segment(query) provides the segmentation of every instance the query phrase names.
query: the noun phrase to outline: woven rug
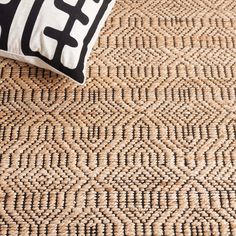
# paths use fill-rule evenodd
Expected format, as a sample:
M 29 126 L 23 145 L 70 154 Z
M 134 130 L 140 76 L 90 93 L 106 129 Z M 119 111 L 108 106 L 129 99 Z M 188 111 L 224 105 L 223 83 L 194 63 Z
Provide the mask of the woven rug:
M 196 235 L 236 235 L 236 2 L 232 0 L 159 0 L 117 0 L 116 5 L 103 30 L 89 60 L 88 79 L 85 86 L 80 86 L 71 80 L 47 71 L 12 60 L 0 59 L 0 236 L 51 235 L 138 235 Z

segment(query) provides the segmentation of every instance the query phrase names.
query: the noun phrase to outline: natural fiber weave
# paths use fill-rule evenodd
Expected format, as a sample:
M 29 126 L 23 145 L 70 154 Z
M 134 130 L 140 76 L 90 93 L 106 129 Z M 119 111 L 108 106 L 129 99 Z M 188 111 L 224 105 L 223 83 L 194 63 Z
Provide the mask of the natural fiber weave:
M 86 85 L 82 87 L 70 80 L 19 62 L 1 59 L 0 86 L 0 235 L 20 236 L 33 235 L 139 235 L 196 235 L 236 235 L 236 1 L 232 0 L 117 0 L 116 5 L 104 28 L 89 60 L 88 79 Z

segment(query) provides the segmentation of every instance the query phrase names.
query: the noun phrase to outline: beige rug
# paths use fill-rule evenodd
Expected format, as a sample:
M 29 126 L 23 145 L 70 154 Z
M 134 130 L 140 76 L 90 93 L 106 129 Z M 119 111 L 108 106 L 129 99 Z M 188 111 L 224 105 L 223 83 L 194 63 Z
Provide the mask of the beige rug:
M 114 235 L 118 236 L 165 235 L 203 236 L 208 235 L 236 235 L 236 1 L 229 0 L 117 0 L 117 3 L 105 26 L 90 58 L 88 72 L 89 78 L 85 86 L 81 87 L 72 81 L 35 67 L 5 59 L 0 59 L 0 219 L 0 236 L 50 235 Z

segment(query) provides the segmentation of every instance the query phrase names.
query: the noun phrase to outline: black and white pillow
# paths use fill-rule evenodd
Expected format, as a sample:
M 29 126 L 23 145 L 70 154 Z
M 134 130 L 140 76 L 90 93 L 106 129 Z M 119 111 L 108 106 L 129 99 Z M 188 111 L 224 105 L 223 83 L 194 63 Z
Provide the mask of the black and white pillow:
M 6 57 L 26 62 L 67 76 L 77 81 L 82 84 L 85 82 L 86 70 L 86 64 L 88 57 L 101 29 L 116 0 L 0 0 L 0 56 Z

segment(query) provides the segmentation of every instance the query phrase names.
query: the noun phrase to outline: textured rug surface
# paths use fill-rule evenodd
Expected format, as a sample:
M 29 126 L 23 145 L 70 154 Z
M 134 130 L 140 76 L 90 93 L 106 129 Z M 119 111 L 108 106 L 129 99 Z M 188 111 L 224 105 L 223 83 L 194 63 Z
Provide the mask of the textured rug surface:
M 167 235 L 236 235 L 236 2 L 232 0 L 117 0 L 116 5 L 104 28 L 89 61 L 87 84 L 82 87 L 70 80 L 44 70 L 15 61 L 0 58 L 0 235 L 20 236 L 33 235 Z

